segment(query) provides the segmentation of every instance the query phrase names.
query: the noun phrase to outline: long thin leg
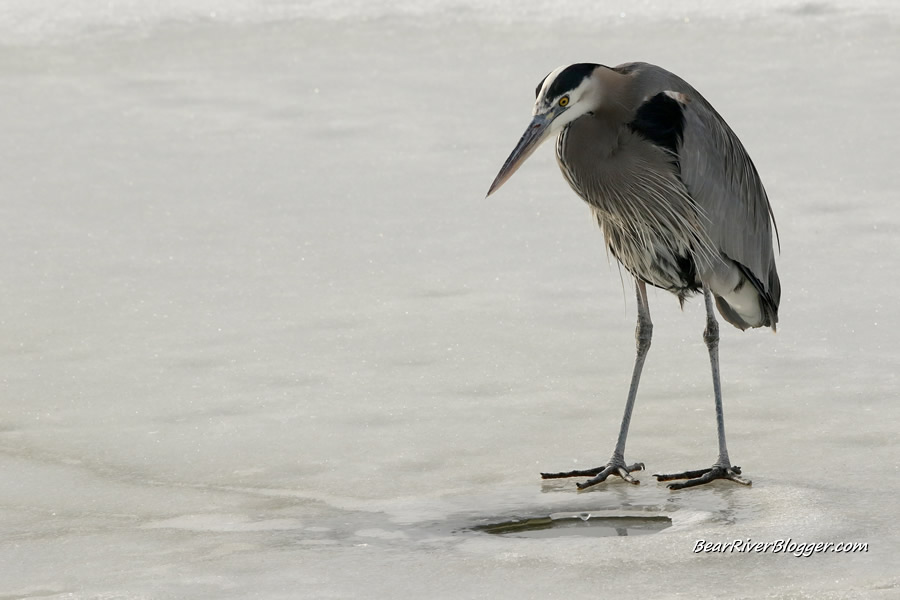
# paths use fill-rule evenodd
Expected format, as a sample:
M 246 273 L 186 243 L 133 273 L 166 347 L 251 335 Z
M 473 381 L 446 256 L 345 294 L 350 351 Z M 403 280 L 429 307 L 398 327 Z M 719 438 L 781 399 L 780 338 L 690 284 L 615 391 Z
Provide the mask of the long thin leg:
M 584 483 L 577 484 L 579 489 L 583 489 L 605 481 L 612 474 L 617 474 L 627 481 L 636 484 L 640 482 L 631 476 L 629 472 L 644 469 L 642 462 L 627 467 L 624 458 L 625 446 L 635 400 L 645 359 L 651 343 L 653 325 L 650 316 L 645 283 L 641 281 L 636 281 L 637 310 L 638 316 L 635 336 L 636 340 L 636 356 L 631 383 L 618 438 L 613 454 L 607 466 L 588 470 L 557 473 L 542 473 L 543 479 L 584 476 L 593 476 L 593 478 Z
M 651 344 L 653 326 L 650 315 L 645 282 L 637 280 L 636 285 L 637 307 L 638 319 L 635 332 L 636 344 L 636 355 L 631 382 L 618 438 L 612 457 L 612 461 L 624 463 L 624 451 L 633 409 L 646 356 Z
M 689 479 L 689 481 L 670 485 L 670 489 L 681 489 L 698 485 L 720 478 L 725 478 L 750 486 L 750 481 L 740 477 L 740 467 L 732 467 L 729 458 L 726 443 L 723 407 L 720 382 L 718 349 L 719 337 L 719 327 L 715 316 L 711 293 L 704 287 L 704 296 L 707 315 L 707 323 L 703 336 L 709 353 L 712 375 L 717 424 L 717 431 L 719 451 L 718 459 L 712 468 L 667 475 L 655 475 L 658 481 L 666 481 L 674 479 Z
M 709 353 L 716 412 L 719 453 L 718 459 L 714 466 L 721 467 L 727 469 L 731 467 L 726 445 L 723 407 L 720 378 L 718 349 L 719 341 L 719 327 L 714 313 L 712 300 L 710 292 L 704 287 L 704 297 L 707 315 L 707 325 L 704 331 L 703 337 Z

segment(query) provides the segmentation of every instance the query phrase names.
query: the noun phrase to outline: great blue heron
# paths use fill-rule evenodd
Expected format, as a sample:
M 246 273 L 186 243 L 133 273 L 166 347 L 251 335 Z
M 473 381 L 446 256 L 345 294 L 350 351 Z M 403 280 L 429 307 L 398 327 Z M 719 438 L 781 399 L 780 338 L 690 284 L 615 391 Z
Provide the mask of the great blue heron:
M 768 198 L 753 163 L 736 135 L 708 102 L 683 79 L 655 65 L 633 62 L 612 68 L 584 62 L 555 69 L 537 85 L 533 119 L 490 187 L 488 196 L 503 185 L 544 140 L 557 133 L 556 156 L 563 175 L 575 192 L 588 203 L 605 237 L 610 252 L 635 277 L 637 298 L 636 359 L 617 444 L 608 465 L 589 470 L 541 474 L 545 478 L 588 476 L 592 479 L 577 485 L 581 489 L 600 483 L 613 474 L 636 484 L 630 472 L 644 469 L 642 462 L 627 466 L 624 457 L 625 443 L 642 369 L 651 341 L 652 328 L 645 284 L 671 291 L 680 301 L 702 290 L 708 319 L 703 335 L 710 357 L 715 401 L 719 454 L 712 468 L 655 476 L 660 481 L 688 479 L 668 486 L 675 490 L 722 479 L 751 484 L 730 461 L 726 446 L 718 361 L 719 332 L 712 297 L 723 319 L 741 329 L 776 326 L 780 292 L 772 241 L 772 230 L 777 231 Z

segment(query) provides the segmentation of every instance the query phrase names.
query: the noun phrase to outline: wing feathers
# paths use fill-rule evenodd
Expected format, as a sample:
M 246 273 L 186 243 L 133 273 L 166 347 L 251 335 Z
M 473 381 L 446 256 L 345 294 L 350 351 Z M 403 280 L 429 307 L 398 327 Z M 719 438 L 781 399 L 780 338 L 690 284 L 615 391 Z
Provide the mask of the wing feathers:
M 777 230 L 768 197 L 755 167 L 739 139 L 712 106 L 686 82 L 661 68 L 643 64 L 631 64 L 617 67 L 621 72 L 634 75 L 638 92 L 646 90 L 645 100 L 638 108 L 628 128 L 670 153 L 685 187 L 705 218 L 708 237 L 723 255 L 729 274 L 719 264 L 701 272 L 701 279 L 723 301 L 717 303 L 723 316 L 738 327 L 775 326 L 780 298 L 780 283 L 775 265 L 772 232 Z M 736 280 L 748 280 L 759 296 L 759 306 L 739 310 L 750 321 L 728 318 L 736 315 L 736 306 L 747 305 L 746 290 L 741 290 Z M 729 306 L 729 297 L 735 304 Z

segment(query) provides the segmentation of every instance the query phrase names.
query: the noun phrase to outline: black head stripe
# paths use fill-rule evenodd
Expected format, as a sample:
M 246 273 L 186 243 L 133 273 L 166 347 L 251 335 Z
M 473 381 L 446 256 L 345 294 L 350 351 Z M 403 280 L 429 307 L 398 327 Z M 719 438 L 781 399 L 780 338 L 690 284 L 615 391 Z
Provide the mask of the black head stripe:
M 598 65 L 591 63 L 577 63 L 569 66 L 562 70 L 549 86 L 547 94 L 547 98 L 554 98 L 571 91 L 579 86 L 586 77 L 590 76 Z

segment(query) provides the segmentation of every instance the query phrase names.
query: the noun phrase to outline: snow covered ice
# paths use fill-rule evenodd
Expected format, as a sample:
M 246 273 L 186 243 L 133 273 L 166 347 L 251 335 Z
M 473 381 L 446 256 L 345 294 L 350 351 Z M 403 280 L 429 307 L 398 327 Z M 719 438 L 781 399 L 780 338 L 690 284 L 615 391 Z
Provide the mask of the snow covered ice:
M 0 326 L 0 598 L 515 598 L 580 597 L 893 598 L 900 594 L 898 515 L 898 312 L 900 236 L 897 97 L 900 74 L 900 10 L 894 2 L 763 2 L 734 9 L 717 2 L 607 4 L 436 0 L 428 2 L 175 2 L 7 0 L 0 5 Z M 778 266 L 784 290 L 778 334 L 722 327 L 721 360 L 729 451 L 754 484 L 750 489 L 723 482 L 673 494 L 649 474 L 710 465 L 717 443 L 701 301 L 680 309 L 670 293 L 650 293 L 655 330 L 629 436 L 626 460 L 646 462 L 639 487 L 613 481 L 582 494 L 569 482 L 542 483 L 539 471 L 594 467 L 607 460 L 617 434 L 633 359 L 634 306 L 629 279 L 607 260 L 601 234 L 558 172 L 548 143 L 489 201 L 483 195 L 529 118 L 534 85 L 556 65 L 582 61 L 617 64 L 635 59 L 660 64 L 689 80 L 716 106 L 745 143 L 766 183 L 782 237 Z M 790 553 L 692 552 L 697 542 L 788 540 L 799 543 L 864 542 L 869 551 L 793 557 Z M 590 513 L 580 535 L 491 535 L 478 526 Z M 671 520 L 656 533 L 605 535 L 589 521 L 616 515 Z

